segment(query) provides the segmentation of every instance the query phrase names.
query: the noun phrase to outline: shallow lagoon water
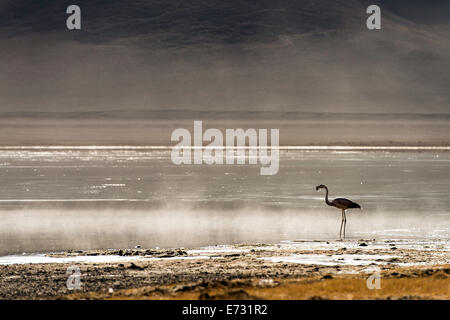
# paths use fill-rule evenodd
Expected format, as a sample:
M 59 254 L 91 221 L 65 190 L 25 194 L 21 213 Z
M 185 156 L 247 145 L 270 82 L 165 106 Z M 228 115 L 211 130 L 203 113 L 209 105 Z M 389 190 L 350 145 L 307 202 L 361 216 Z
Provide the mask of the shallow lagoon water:
M 324 204 L 324 194 L 315 192 L 315 185 L 326 184 L 330 189 L 330 198 L 345 197 L 360 203 L 364 210 L 348 211 L 347 235 L 351 239 L 450 239 L 450 152 L 443 150 L 357 150 L 353 149 L 323 150 L 280 150 L 280 172 L 273 176 L 260 176 L 259 165 L 174 165 L 170 159 L 170 150 L 162 148 L 55 148 L 8 148 L 0 150 L 0 218 L 0 254 L 31 252 L 45 252 L 59 250 L 144 246 L 153 247 L 187 247 L 242 243 L 277 243 L 284 240 L 303 239 L 337 239 L 341 212 Z

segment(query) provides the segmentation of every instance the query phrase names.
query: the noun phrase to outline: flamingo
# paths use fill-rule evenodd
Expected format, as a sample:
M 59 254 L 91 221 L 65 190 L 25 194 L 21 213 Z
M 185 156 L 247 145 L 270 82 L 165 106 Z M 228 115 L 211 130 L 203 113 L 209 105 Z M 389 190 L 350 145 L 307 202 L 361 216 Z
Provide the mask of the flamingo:
M 352 208 L 357 208 L 361 209 L 360 205 L 350 200 L 343 198 L 337 198 L 333 200 L 330 202 L 328 199 L 328 187 L 322 184 L 316 187 L 316 191 L 319 191 L 320 189 L 324 189 L 326 190 L 325 201 L 327 205 L 336 207 L 337 208 L 342 210 L 342 218 L 340 230 L 340 238 L 342 241 L 342 229 L 344 230 L 343 235 L 345 240 L 346 217 L 345 209 L 346 210 Z

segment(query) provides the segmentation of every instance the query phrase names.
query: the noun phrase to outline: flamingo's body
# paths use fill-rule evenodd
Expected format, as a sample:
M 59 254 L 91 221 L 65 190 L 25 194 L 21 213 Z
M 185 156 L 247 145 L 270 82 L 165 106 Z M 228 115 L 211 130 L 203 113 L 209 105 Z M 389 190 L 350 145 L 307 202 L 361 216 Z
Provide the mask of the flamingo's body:
M 346 215 L 345 210 L 353 208 L 357 208 L 361 209 L 360 205 L 348 199 L 342 198 L 337 198 L 333 200 L 330 202 L 328 199 L 328 188 L 324 185 L 320 185 L 316 187 L 317 192 L 321 189 L 325 189 L 326 191 L 325 201 L 327 205 L 336 207 L 337 208 L 342 210 L 342 218 L 340 230 L 340 238 L 342 241 L 342 228 L 343 230 L 344 239 L 345 239 L 346 217 Z

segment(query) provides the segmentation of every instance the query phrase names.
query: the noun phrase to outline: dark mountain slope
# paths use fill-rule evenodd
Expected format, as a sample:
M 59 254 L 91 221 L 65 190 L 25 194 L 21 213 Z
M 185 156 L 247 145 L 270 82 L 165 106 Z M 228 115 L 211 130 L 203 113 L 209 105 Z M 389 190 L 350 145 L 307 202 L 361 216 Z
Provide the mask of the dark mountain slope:
M 225 110 L 383 113 L 447 113 L 450 101 L 450 47 L 448 34 L 442 31 L 449 27 L 440 17 L 448 8 L 446 1 L 412 1 L 405 5 L 404 1 L 378 1 L 382 8 L 382 31 L 368 31 L 365 26 L 367 4 L 372 1 L 357 0 L 221 1 L 217 0 L 201 1 L 119 1 L 81 0 L 76 3 L 82 7 L 82 31 L 69 32 L 65 27 L 65 8 L 73 1 L 51 1 L 12 0 L 0 2 L 0 81 L 1 111 L 54 111 L 63 112 L 119 110 L 197 110 L 218 111 Z M 420 18 L 419 12 L 437 17 L 430 22 Z

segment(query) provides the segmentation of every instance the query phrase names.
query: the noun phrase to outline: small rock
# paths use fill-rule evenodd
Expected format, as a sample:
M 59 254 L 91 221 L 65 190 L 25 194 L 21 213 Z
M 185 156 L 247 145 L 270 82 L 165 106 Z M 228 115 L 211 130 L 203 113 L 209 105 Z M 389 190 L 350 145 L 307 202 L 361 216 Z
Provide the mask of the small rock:
M 363 243 L 360 243 L 359 246 L 362 246 L 367 247 L 367 245 L 364 241 Z
M 144 268 L 140 266 L 136 265 L 133 263 L 132 262 L 128 268 L 130 269 L 137 270 L 143 270 Z
M 96 252 L 89 252 L 85 254 L 88 256 L 97 256 L 100 254 Z
M 274 279 L 261 279 L 259 280 L 257 285 L 260 287 L 272 287 L 276 286 L 276 283 L 272 280 Z
M 191 290 L 195 288 L 194 286 L 186 285 L 177 285 L 171 290 L 174 292 L 183 292 Z
M 207 293 L 205 292 L 200 294 L 198 299 L 201 300 L 207 300 L 211 299 L 210 295 Z

